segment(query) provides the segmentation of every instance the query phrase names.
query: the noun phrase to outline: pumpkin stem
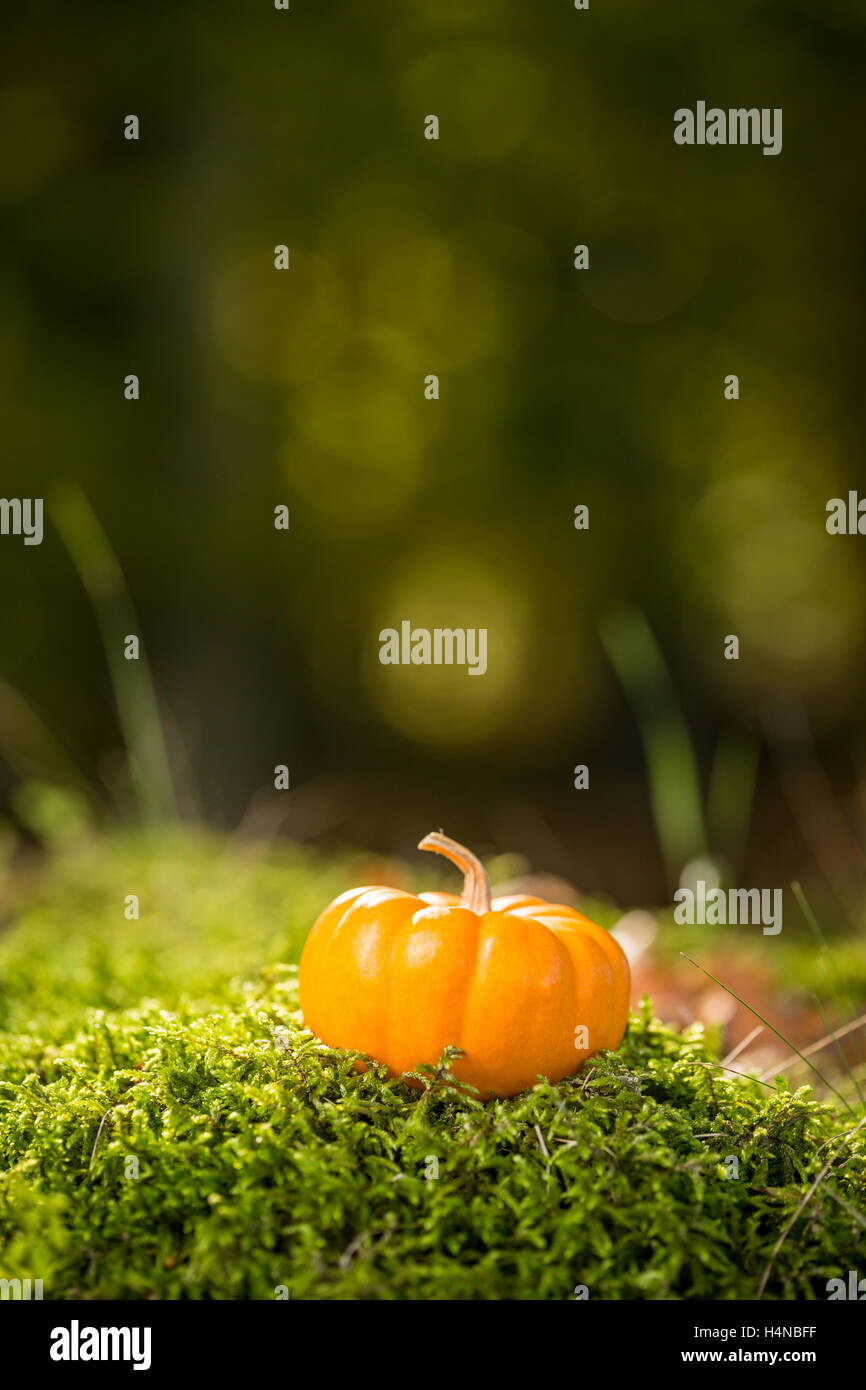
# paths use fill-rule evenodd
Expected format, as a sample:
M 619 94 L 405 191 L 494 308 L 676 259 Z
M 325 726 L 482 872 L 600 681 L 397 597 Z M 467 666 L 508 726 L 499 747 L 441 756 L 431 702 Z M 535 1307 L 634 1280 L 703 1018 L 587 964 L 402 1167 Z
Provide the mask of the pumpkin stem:
M 491 886 L 486 872 L 480 860 L 466 848 L 443 833 L 439 831 L 426 835 L 418 845 L 419 850 L 428 850 L 441 854 L 451 860 L 463 872 L 465 879 L 461 905 L 478 914 L 491 911 Z

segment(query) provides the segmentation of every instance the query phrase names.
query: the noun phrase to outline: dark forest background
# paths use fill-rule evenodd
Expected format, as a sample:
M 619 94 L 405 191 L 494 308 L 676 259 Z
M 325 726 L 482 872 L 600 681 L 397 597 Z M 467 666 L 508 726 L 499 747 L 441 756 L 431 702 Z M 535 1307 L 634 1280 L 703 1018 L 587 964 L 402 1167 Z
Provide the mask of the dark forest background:
M 861 902 L 866 811 L 866 539 L 826 535 L 826 501 L 866 482 L 863 458 L 864 9 L 852 0 L 684 5 L 429 0 L 226 3 L 67 6 L 50 1 L 5 17 L 0 115 L 0 377 L 4 497 L 44 496 L 48 523 L 41 548 L 0 537 L 0 792 L 9 822 L 25 824 L 28 785 L 75 786 L 102 818 L 172 815 L 322 844 L 408 854 L 423 833 L 439 825 L 480 851 L 519 851 L 530 864 L 621 902 L 664 901 L 685 862 L 708 854 L 741 882 L 777 885 L 817 872 Z M 489 628 L 489 673 L 380 666 L 377 633 L 405 617 L 416 625 Z M 676 147 L 672 113 L 696 104 L 784 108 L 784 149 Z M 142 634 L 143 661 L 118 660 L 127 631 Z M 292 791 L 273 792 L 273 767 L 290 766 Z M 573 269 L 574 244 L 590 246 L 590 271 Z M 274 531 L 273 508 L 291 507 L 290 532 Z M 590 766 L 590 790 L 573 790 L 574 765 Z M 291 270 L 273 270 L 277 243 L 291 247 Z M 740 661 L 723 660 L 725 635 L 740 636 Z M 590 506 L 590 531 L 574 531 L 576 504 Z M 424 400 L 426 374 L 439 374 L 441 400 Z M 140 376 L 141 400 L 124 400 L 126 374 Z M 122 137 L 127 113 L 141 119 L 139 142 Z M 428 113 L 441 121 L 439 142 L 422 138 Z M 726 374 L 739 375 L 740 400 L 723 398 Z

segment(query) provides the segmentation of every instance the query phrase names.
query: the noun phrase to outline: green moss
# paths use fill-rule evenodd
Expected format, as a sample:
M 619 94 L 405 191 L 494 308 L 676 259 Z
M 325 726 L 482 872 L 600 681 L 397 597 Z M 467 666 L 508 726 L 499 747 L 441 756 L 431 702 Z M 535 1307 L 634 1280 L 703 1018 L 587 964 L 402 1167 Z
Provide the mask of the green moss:
M 713 1047 L 697 1028 L 680 1036 L 653 1021 L 649 1008 L 633 1018 L 624 1047 L 589 1064 L 575 1079 L 486 1106 L 448 1084 L 447 1059 L 421 1094 L 316 1043 L 299 1023 L 295 965 L 299 949 L 315 911 L 353 878 L 355 864 L 323 862 L 294 850 L 254 859 L 200 837 L 82 841 L 66 848 L 16 907 L 15 924 L 0 942 L 3 1008 L 0 1064 L 0 1276 L 43 1278 L 46 1298 L 272 1298 L 280 1285 L 294 1298 L 570 1298 L 581 1283 L 593 1298 L 751 1298 L 784 1224 L 852 1121 L 779 1080 L 774 1090 L 712 1067 Z M 841 1155 L 775 1259 L 766 1297 L 825 1297 L 825 1280 L 863 1264 L 862 1229 L 851 1209 L 866 1207 L 866 1144 L 862 1130 Z M 122 903 L 129 892 L 141 896 L 141 920 L 126 921 Z M 726 1177 L 727 1156 L 738 1159 L 739 1177 Z

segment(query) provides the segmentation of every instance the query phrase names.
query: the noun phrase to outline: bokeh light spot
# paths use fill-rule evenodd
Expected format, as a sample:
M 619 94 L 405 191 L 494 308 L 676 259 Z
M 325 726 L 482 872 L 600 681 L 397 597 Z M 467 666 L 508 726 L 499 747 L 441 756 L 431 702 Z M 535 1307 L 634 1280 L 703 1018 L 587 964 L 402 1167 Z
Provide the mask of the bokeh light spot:
M 460 42 L 427 54 L 408 68 L 402 82 L 406 106 L 418 120 L 430 112 L 440 117 L 440 138 L 435 148 L 448 161 L 499 160 L 514 151 L 526 137 L 538 114 L 542 85 L 537 68 L 515 52 L 489 44 Z
M 290 248 L 290 270 L 276 272 L 266 245 L 253 255 L 227 261 L 215 275 L 210 308 L 214 343 L 235 369 L 249 377 L 271 381 L 306 381 L 327 370 L 339 356 L 346 339 L 348 312 L 343 286 L 327 262 L 303 249 Z

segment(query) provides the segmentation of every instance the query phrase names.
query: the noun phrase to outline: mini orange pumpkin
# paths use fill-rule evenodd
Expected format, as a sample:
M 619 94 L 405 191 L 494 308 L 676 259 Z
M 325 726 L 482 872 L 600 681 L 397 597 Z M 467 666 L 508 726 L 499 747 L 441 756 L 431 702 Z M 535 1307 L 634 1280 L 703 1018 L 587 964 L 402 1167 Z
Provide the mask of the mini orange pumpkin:
M 492 900 L 489 881 L 480 860 L 443 833 L 432 833 L 418 845 L 449 857 L 466 875 L 463 898 L 441 893 L 412 894 L 383 886 L 352 889 L 336 898 L 317 919 L 304 946 L 299 972 L 300 1003 L 308 1028 L 327 1045 L 360 1051 L 399 1075 L 424 1063 L 435 1064 L 447 1044 L 457 1045 L 467 1054 L 453 1065 L 456 1077 L 478 1088 L 483 1097 L 513 1095 L 534 1084 L 540 1074 L 555 1082 L 576 1071 L 588 1055 L 619 1046 L 627 1021 L 631 977 L 627 960 L 615 938 L 573 908 L 519 895 Z

